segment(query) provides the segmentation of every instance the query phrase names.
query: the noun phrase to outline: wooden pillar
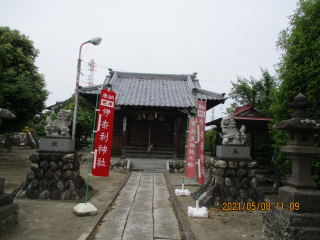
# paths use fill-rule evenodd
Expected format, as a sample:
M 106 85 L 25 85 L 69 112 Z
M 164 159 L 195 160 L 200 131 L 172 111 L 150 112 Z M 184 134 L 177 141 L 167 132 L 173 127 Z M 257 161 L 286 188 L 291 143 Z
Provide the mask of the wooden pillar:
M 173 158 L 174 160 L 177 159 L 177 140 L 178 124 L 178 116 L 176 115 L 174 119 L 174 145 Z
M 127 130 L 126 132 L 127 126 L 127 117 L 124 117 L 123 120 L 123 127 L 122 142 L 122 148 L 121 155 L 121 159 L 125 159 L 125 154 L 126 138 L 127 133 L 126 135 Z

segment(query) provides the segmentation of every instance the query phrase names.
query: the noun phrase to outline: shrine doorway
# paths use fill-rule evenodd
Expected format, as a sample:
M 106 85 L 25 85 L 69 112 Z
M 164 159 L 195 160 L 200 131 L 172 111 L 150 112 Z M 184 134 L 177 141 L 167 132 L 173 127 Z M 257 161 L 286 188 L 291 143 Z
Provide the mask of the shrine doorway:
M 142 146 L 147 147 L 149 140 L 149 129 L 151 123 L 150 141 L 154 147 L 173 147 L 173 141 L 174 127 L 173 120 L 169 119 L 165 121 L 149 121 L 145 120 L 139 121 L 134 118 L 129 118 L 128 125 L 128 146 Z

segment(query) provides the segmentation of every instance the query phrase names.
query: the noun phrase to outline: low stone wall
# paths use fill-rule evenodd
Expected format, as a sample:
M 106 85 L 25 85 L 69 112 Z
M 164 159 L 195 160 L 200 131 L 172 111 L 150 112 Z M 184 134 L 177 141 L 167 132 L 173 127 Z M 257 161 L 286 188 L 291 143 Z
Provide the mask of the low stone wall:
M 169 162 L 169 172 L 172 173 L 183 173 L 183 162 Z M 210 161 L 205 161 L 204 163 L 205 171 L 208 171 L 212 165 L 212 162 Z
M 128 162 L 127 160 L 111 160 L 110 163 L 110 170 L 119 171 L 125 171 L 127 170 L 127 166 Z M 80 160 L 80 164 L 88 165 L 90 160 L 90 157 L 81 157 Z
M 15 227 L 16 227 L 19 222 L 19 207 L 17 204 L 13 203 L 13 195 L 8 193 L 4 193 L 4 186 L 5 178 L 4 178 L 0 176 L 0 236 L 1 236 L 9 231 Z
M 261 190 L 258 187 L 258 181 L 255 175 L 255 170 L 257 163 L 253 161 L 233 161 L 217 160 L 211 159 L 212 163 L 212 167 L 210 169 L 209 178 L 206 184 L 200 189 L 199 194 L 199 200 L 201 204 L 208 207 L 211 206 L 219 207 L 223 206 L 223 203 L 241 203 L 241 205 L 246 202 L 260 202 L 264 201 L 265 197 Z
M 31 162 L 30 166 L 31 168 L 27 175 L 26 179 L 20 188 L 16 195 L 16 198 L 22 198 L 27 197 L 31 199 L 35 199 L 68 200 L 78 200 L 86 195 L 86 184 L 84 179 L 80 175 L 80 162 L 81 154 L 73 153 L 74 154 L 52 153 L 38 153 L 30 155 L 29 159 Z M 89 184 L 89 190 L 93 189 Z
M 128 164 L 127 160 L 121 160 L 119 161 L 115 160 L 111 160 L 110 163 L 110 170 L 122 171 L 126 171 L 127 169 L 127 164 Z

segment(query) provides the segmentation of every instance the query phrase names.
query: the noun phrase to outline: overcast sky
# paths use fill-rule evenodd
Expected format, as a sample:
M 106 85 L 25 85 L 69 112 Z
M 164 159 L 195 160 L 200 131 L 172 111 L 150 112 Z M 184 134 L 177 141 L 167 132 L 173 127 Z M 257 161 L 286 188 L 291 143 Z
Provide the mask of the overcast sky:
M 87 86 L 88 64 L 93 58 L 97 65 L 94 75 L 94 84 L 101 84 L 108 73 L 108 68 L 121 71 L 148 73 L 179 74 L 191 74 L 196 71 L 202 88 L 219 93 L 230 93 L 231 81 L 236 81 L 237 75 L 247 78 L 253 76 L 258 79 L 261 77 L 260 66 L 269 70 L 271 74 L 275 75 L 274 66 L 279 60 L 280 53 L 276 49 L 276 42 L 279 32 L 288 26 L 289 21 L 288 16 L 292 15 L 297 6 L 297 0 L 213 0 L 207 1 L 197 0 L 147 0 L 143 1 L 137 0 L 118 1 L 98 0 L 87 1 L 77 0 L 57 0 L 53 1 L 33 0 L 1 0 L 0 5 L 0 25 L 19 30 L 33 40 L 36 48 L 41 51 L 36 61 L 40 73 L 45 74 L 46 88 L 51 92 L 45 104 L 49 106 L 68 98 L 74 93 L 76 80 L 76 68 L 80 45 L 93 37 L 102 37 L 102 43 L 98 46 L 88 44 L 83 47 L 82 53 L 82 72 L 85 76 L 81 80 L 80 85 Z M 226 107 L 232 102 L 228 99 L 225 104 L 215 107 L 215 118 L 222 117 Z M 207 121 L 211 119 L 211 110 L 207 115 Z

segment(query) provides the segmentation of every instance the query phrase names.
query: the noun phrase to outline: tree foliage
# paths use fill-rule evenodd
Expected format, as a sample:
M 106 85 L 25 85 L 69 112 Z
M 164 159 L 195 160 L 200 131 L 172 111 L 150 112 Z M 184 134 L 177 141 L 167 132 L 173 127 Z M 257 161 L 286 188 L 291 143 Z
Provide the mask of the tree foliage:
M 214 152 L 215 147 L 216 133 L 216 128 L 211 128 L 211 129 L 206 131 L 205 134 L 205 152 L 212 152 L 210 153 Z
M 260 68 L 262 74 L 259 80 L 256 79 L 251 75 L 250 80 L 245 78 L 237 77 L 237 82 L 232 84 L 231 92 L 229 93 L 229 97 L 235 101 L 227 110 L 228 115 L 233 114 L 234 110 L 238 107 L 246 105 L 247 103 L 251 103 L 253 108 L 258 111 L 266 117 L 272 117 L 272 113 L 270 109 L 273 103 L 273 95 L 276 88 L 276 81 L 275 77 L 271 76 L 267 69 Z M 251 147 L 251 134 L 255 134 L 255 160 L 260 164 L 269 165 L 271 157 L 271 142 L 270 137 L 267 132 L 257 132 L 255 133 L 247 134 L 247 140 L 245 146 Z
M 243 77 L 243 78 L 237 76 L 237 82 L 232 84 L 231 92 L 230 92 L 228 97 L 236 101 L 231 104 L 231 108 L 227 108 L 227 114 L 230 115 L 233 113 L 236 107 L 242 106 L 248 103 L 251 103 L 253 107 L 267 117 L 269 117 L 273 114 L 270 111 L 270 106 L 271 108 L 273 98 L 272 95 L 275 88 L 276 84 L 275 78 L 271 76 L 267 69 L 260 68 L 262 73 L 261 77 L 258 81 L 252 76 L 250 76 L 250 80 Z
M 94 118 L 95 111 L 95 107 L 89 102 L 80 96 L 79 96 L 78 100 L 77 121 L 76 125 L 75 146 L 76 150 L 81 149 L 90 145 L 90 138 L 92 134 Z M 46 134 L 44 132 L 44 128 L 47 124 L 46 119 L 49 115 L 51 120 L 55 120 L 60 110 L 60 109 L 71 110 L 73 111 L 74 107 L 74 96 L 54 108 L 54 114 L 50 115 L 50 111 L 40 116 L 38 120 L 39 123 L 36 128 L 38 138 L 42 137 L 46 137 Z M 70 136 L 72 132 L 72 124 L 71 122 L 70 131 Z
M 2 106 L 3 102 L 3 93 L 4 87 L 5 75 L 4 77 L 5 68 L 6 68 L 8 64 L 8 60 L 7 59 L 6 54 L 2 45 L 0 45 L 0 106 Z
M 320 119 L 320 40 L 320 1 L 312 0 L 300 0 L 297 9 L 290 18 L 289 26 L 280 32 L 277 43 L 278 49 L 282 51 L 282 55 L 280 61 L 277 65 L 277 70 L 279 77 L 279 90 L 274 92 L 274 101 L 271 110 L 274 116 L 274 123 L 278 123 L 283 120 L 291 118 L 292 109 L 288 108 L 287 103 L 292 102 L 294 97 L 300 92 L 304 94 L 308 99 L 308 101 L 314 103 L 313 107 L 307 109 L 313 119 Z M 291 162 L 287 156 L 280 151 L 280 147 L 287 144 L 288 134 L 284 131 L 277 131 L 271 128 L 274 138 L 276 142 L 274 146 L 279 154 L 277 160 L 281 168 L 282 172 L 290 174 L 291 170 Z M 320 185 L 319 172 L 320 174 L 320 159 L 318 155 L 312 166 L 312 172 L 314 180 Z M 316 133 L 315 140 L 315 145 L 320 146 L 320 136 Z
M 0 27 L 0 73 L 0 81 L 1 91 L 0 92 L 2 100 L 0 107 L 5 108 L 15 114 L 18 118 L 8 121 L 3 121 L 0 127 L 0 132 L 8 132 L 19 131 L 30 122 L 33 120 L 36 114 L 40 114 L 45 107 L 44 103 L 48 95 L 48 91 L 44 89 L 45 87 L 45 82 L 44 75 L 38 73 L 38 69 L 35 65 L 35 60 L 39 53 L 39 51 L 33 46 L 33 42 L 17 30 L 12 30 L 8 27 Z

